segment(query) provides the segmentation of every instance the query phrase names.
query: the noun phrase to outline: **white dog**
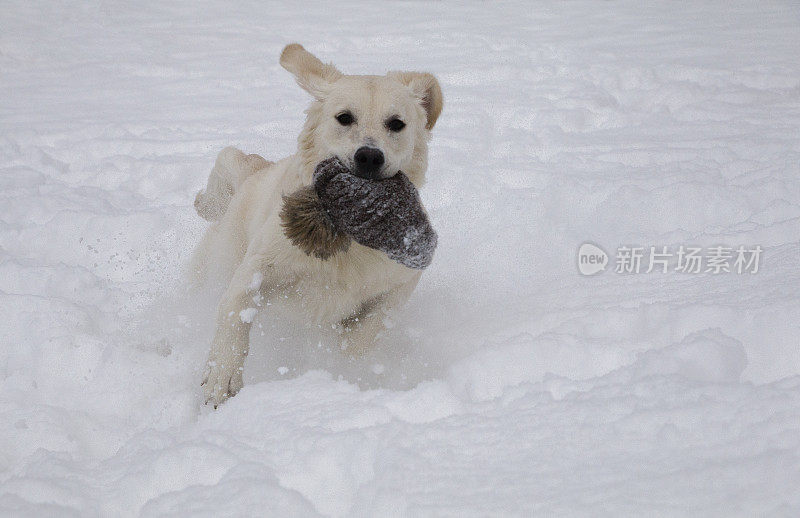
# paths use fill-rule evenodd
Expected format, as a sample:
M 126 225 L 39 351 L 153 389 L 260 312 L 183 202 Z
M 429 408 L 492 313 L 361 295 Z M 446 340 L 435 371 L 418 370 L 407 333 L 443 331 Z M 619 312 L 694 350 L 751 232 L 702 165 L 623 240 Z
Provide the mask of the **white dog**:
M 384 76 L 344 75 L 331 64 L 325 64 L 296 43 L 284 48 L 279 63 L 295 77 L 298 84 L 315 98 L 309 109 L 296 154 L 274 163 L 229 147 L 220 152 L 205 189 L 198 194 L 194 204 L 200 216 L 215 222 L 207 231 L 193 257 L 191 270 L 199 283 L 221 282 L 227 286 L 218 308 L 216 331 L 203 381 L 206 402 L 216 406 L 242 389 L 243 362 L 248 352 L 250 324 L 261 306 L 279 297 L 295 304 L 314 323 L 339 327 L 346 350 L 354 354 L 370 346 L 384 327 L 385 313 L 407 300 L 419 279 L 420 272 L 391 261 L 384 253 L 354 243 L 345 251 L 323 260 L 307 255 L 288 240 L 279 222 L 283 196 L 311 183 L 315 165 L 329 157 L 337 157 L 352 170 L 373 178 L 387 178 L 402 170 L 418 188 L 423 183 L 427 164 L 427 141 L 444 103 L 438 82 L 430 73 L 390 72 Z

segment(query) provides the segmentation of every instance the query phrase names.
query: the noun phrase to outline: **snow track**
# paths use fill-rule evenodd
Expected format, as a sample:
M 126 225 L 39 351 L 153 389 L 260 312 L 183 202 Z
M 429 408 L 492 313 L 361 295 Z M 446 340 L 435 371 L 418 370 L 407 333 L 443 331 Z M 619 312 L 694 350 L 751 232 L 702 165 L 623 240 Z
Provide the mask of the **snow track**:
M 281 4 L 189 2 L 10 2 L 0 9 L 0 512 L 14 516 L 464 516 L 504 515 L 793 516 L 800 514 L 800 269 L 800 8 L 794 3 L 700 3 L 696 5 L 621 3 L 343 3 L 336 14 L 327 6 Z M 439 237 L 438 255 L 382 347 L 360 362 L 346 362 L 333 347 L 283 323 L 279 309 L 257 318 L 242 392 L 215 411 L 200 406 L 200 370 L 208 349 L 214 300 L 184 300 L 179 291 L 181 269 L 205 225 L 191 206 L 219 150 L 230 144 L 274 160 L 293 152 L 308 99 L 276 62 L 281 48 L 293 40 L 349 73 L 382 73 L 391 68 L 434 71 L 442 83 L 446 103 L 432 140 L 428 181 L 421 193 Z M 582 277 L 576 269 L 576 249 L 588 240 L 613 253 L 619 245 L 763 246 L 761 269 L 756 275 L 660 273 Z

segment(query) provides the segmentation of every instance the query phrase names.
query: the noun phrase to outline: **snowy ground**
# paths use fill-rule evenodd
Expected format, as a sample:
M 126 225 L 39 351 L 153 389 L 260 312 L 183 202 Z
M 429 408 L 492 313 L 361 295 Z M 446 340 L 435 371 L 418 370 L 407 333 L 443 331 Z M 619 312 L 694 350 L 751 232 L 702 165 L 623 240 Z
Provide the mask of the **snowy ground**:
M 0 13 L 0 514 L 27 516 L 269 516 L 610 515 L 799 515 L 800 511 L 800 270 L 800 7 L 795 3 L 616 3 L 344 4 L 337 14 L 322 6 L 211 2 L 54 2 L 11 0 Z M 379 73 L 391 68 L 430 70 L 439 76 L 447 103 L 432 140 L 429 181 L 422 194 L 441 238 L 436 258 L 385 344 L 362 362 L 348 363 L 328 344 L 315 344 L 273 318 L 261 318 L 246 367 L 246 388 L 215 412 L 200 405 L 199 376 L 211 336 L 207 323 L 214 302 L 176 297 L 182 267 L 204 227 L 190 205 L 220 149 L 229 144 L 273 158 L 292 153 L 308 99 L 276 62 L 282 45 L 295 40 L 348 73 Z M 614 274 L 581 277 L 576 268 L 576 250 L 588 240 L 613 253 L 619 245 L 760 245 L 765 249 L 758 274 Z

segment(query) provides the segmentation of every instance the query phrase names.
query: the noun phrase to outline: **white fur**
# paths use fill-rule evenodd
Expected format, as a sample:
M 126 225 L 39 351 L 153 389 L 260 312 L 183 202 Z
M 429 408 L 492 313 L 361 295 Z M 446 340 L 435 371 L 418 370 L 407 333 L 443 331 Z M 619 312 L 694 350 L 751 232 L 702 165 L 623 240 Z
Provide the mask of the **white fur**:
M 381 175 L 390 176 L 401 169 L 418 187 L 423 183 L 427 162 L 427 139 L 443 105 L 438 83 L 430 73 L 391 72 L 385 76 L 349 76 L 322 62 L 295 43 L 284 48 L 280 63 L 296 77 L 298 84 L 314 96 L 296 154 L 272 164 L 257 155 L 247 155 L 232 147 L 221 150 L 204 191 L 199 192 L 195 204 L 200 215 L 214 221 L 194 253 L 191 270 L 197 284 L 220 283 L 227 286 L 219 304 L 216 331 L 203 381 L 206 401 L 217 405 L 241 389 L 243 362 L 248 351 L 250 326 L 256 309 L 279 299 L 293 305 L 312 323 L 340 327 L 348 351 L 354 354 L 370 346 L 383 327 L 385 313 L 406 301 L 421 274 L 391 261 L 381 252 L 352 243 L 349 249 L 325 261 L 308 256 L 289 242 L 281 229 L 279 215 L 283 195 L 310 183 L 316 163 L 334 155 L 351 166 L 356 149 L 367 144 L 382 149 L 386 159 Z M 400 117 L 407 125 L 401 132 L 391 132 L 384 125 L 388 117 Z M 344 110 L 351 111 L 357 122 L 344 128 L 334 117 Z M 357 321 L 342 322 L 358 314 Z

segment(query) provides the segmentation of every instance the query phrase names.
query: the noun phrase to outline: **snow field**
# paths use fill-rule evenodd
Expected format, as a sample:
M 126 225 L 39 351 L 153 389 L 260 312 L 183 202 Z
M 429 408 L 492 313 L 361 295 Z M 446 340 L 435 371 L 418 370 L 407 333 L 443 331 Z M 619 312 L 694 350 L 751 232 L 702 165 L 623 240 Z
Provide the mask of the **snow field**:
M 318 5 L 184 2 L 32 2 L 12 2 L 0 10 L 0 440 L 0 514 L 16 516 L 523 516 L 531 515 L 794 516 L 800 509 L 800 305 L 797 261 L 800 238 L 800 10 L 792 3 L 641 4 L 637 3 L 361 4 Z M 444 90 L 445 109 L 434 131 L 427 184 L 421 193 L 440 238 L 436 256 L 407 307 L 378 348 L 360 362 L 348 362 L 318 330 L 300 327 L 276 306 L 256 317 L 243 391 L 214 412 L 200 405 L 199 377 L 211 336 L 212 295 L 188 298 L 180 288 L 182 268 L 205 225 L 191 208 L 218 151 L 229 144 L 273 159 L 292 153 L 308 99 L 276 62 L 281 48 L 293 40 L 349 73 L 381 73 L 393 68 L 436 72 Z M 619 245 L 760 245 L 766 250 L 757 275 L 621 274 L 578 275 L 575 253 L 588 240 L 611 252 Z

